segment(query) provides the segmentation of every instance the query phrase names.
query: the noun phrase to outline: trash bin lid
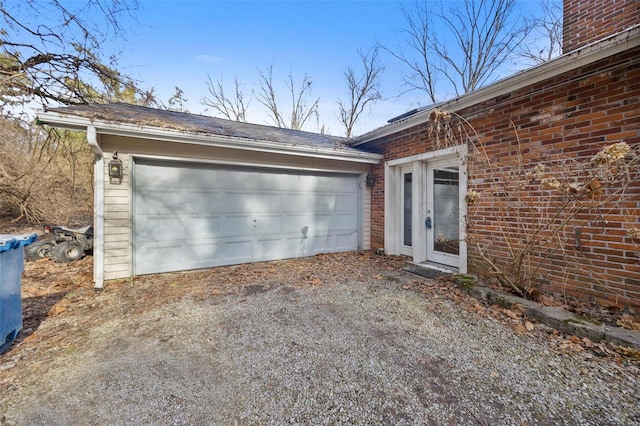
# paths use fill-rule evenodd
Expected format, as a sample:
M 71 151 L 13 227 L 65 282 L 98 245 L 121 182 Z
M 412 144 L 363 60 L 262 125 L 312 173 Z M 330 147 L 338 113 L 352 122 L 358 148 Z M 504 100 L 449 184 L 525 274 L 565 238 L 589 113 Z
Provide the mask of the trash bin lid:
M 0 234 L 0 252 L 9 251 L 7 250 L 16 249 L 28 245 L 34 242 L 38 235 L 35 233 L 31 234 Z

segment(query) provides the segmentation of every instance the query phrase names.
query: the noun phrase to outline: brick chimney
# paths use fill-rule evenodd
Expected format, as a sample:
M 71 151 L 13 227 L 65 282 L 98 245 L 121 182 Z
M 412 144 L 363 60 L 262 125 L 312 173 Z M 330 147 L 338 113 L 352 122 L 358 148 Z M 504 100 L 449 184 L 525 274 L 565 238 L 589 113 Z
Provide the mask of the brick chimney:
M 563 54 L 572 51 L 616 33 L 620 32 L 640 23 L 640 0 L 563 0 Z

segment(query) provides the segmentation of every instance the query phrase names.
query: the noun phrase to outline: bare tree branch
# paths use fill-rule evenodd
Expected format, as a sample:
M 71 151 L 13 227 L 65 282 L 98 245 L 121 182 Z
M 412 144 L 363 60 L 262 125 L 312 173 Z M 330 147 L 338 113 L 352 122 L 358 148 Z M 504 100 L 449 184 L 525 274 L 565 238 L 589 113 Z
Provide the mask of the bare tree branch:
M 211 98 L 206 97 L 202 99 L 202 104 L 213 108 L 220 113 L 227 119 L 242 122 L 247 122 L 247 110 L 253 97 L 253 92 L 245 102 L 245 95 L 238 77 L 234 77 L 234 94 L 231 98 L 225 94 L 224 87 L 224 81 L 221 79 L 214 82 L 210 75 L 208 75 L 208 88 Z
M 313 100 L 309 106 L 308 101 L 312 86 L 312 80 L 306 73 L 297 88 L 291 71 L 289 72 L 286 84 L 291 101 L 291 118 L 289 122 L 284 119 L 282 110 L 277 97 L 275 87 L 273 81 L 273 68 L 271 65 L 266 73 L 260 71 L 260 89 L 257 95 L 258 101 L 266 107 L 275 125 L 279 127 L 301 130 L 310 117 L 317 115 L 319 101 L 320 97 Z
M 558 56 L 562 53 L 563 28 L 563 13 L 561 0 L 544 0 L 540 5 L 543 12 L 543 16 L 532 20 L 531 25 L 532 30 L 529 38 L 525 43 L 521 43 L 517 52 L 518 56 L 530 61 L 534 65 L 544 63 Z
M 168 110 L 172 111 L 181 112 L 189 112 L 185 107 L 185 105 L 188 100 L 184 95 L 184 91 L 180 87 L 176 86 L 174 94 L 169 98 L 168 103 Z
M 148 96 L 153 92 L 137 90 L 136 82 L 116 71 L 114 56 L 106 60 L 100 55 L 105 40 L 121 33 L 120 18 L 133 16 L 138 7 L 137 0 L 85 0 L 71 3 L 58 0 L 25 0 L 20 2 L 6 1 L 0 2 L 0 78 L 0 102 L 14 104 L 36 100 L 46 105 L 50 102 L 68 104 L 113 101 L 116 96 L 140 97 L 149 101 Z
M 288 77 L 287 86 L 290 92 L 292 104 L 291 123 L 290 128 L 300 130 L 311 116 L 317 113 L 319 101 L 320 97 L 313 100 L 310 106 L 307 107 L 306 98 L 310 96 L 312 81 L 306 72 L 298 89 L 296 90 L 292 73 L 290 70 Z
M 257 96 L 259 102 L 266 107 L 274 123 L 278 127 L 287 127 L 286 123 L 281 114 L 279 107 L 273 82 L 273 66 L 269 66 L 267 74 L 261 71 L 260 72 L 260 91 Z
M 355 125 L 368 105 L 382 99 L 379 80 L 384 68 L 378 61 L 378 49 L 377 47 L 368 53 L 358 52 L 362 65 L 362 74 L 357 75 L 355 69 L 349 68 L 344 74 L 347 85 L 349 96 L 347 103 L 338 98 L 339 116 L 340 120 L 345 129 L 345 137 L 351 137 Z
M 402 30 L 403 37 L 402 42 L 394 50 L 381 45 L 380 47 L 388 53 L 405 64 L 409 70 L 408 74 L 403 74 L 403 81 L 408 90 L 419 90 L 425 92 L 433 103 L 437 102 L 436 86 L 437 78 L 430 53 L 428 42 L 428 38 L 430 33 L 430 27 L 429 10 L 426 8 L 419 10 L 417 4 L 415 10 L 406 8 L 401 5 L 401 10 L 409 28 Z M 407 49 L 403 48 L 405 45 Z
M 405 85 L 411 90 L 417 89 L 424 91 L 433 103 L 448 98 L 444 93 L 447 89 L 440 83 L 444 80 L 448 82 L 450 89 L 458 96 L 472 91 L 496 79 L 499 75 L 498 71 L 508 58 L 512 57 L 516 48 L 529 32 L 529 26 L 523 20 L 515 19 L 515 0 L 467 0 L 445 11 L 442 1 L 436 9 L 433 2 L 424 0 L 412 9 L 402 9 L 408 27 L 403 32 L 402 47 L 394 51 L 387 48 L 383 48 L 397 59 L 404 63 L 409 71 L 403 78 Z

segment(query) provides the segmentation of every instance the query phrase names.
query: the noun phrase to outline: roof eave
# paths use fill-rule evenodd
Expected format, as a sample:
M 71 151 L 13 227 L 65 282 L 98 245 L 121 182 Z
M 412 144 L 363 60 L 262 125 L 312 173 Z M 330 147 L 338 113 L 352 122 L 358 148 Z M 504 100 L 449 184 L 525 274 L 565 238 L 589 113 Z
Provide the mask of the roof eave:
M 405 130 L 428 120 L 430 115 L 435 108 L 454 112 L 540 82 L 555 76 L 636 47 L 640 45 L 640 24 L 632 28 L 611 36 L 605 39 L 588 45 L 582 48 L 565 54 L 541 65 L 523 71 L 478 90 L 416 113 L 404 119 L 379 128 L 353 139 L 347 143 L 353 147 Z
M 372 164 L 377 164 L 383 155 L 359 151 L 343 151 L 334 149 L 276 142 L 271 141 L 230 136 L 167 129 L 151 126 L 146 126 L 112 122 L 101 120 L 93 120 L 85 117 L 48 111 L 38 113 L 39 122 L 55 127 L 81 131 L 85 131 L 91 126 L 95 128 L 98 134 L 147 139 L 152 139 L 180 143 L 256 151 L 345 161 Z

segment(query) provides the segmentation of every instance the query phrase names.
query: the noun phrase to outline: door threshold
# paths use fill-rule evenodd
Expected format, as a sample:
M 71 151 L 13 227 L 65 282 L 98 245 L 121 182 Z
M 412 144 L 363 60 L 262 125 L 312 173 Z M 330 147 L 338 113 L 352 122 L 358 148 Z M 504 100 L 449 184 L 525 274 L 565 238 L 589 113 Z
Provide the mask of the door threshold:
M 449 276 L 458 273 L 459 269 L 451 266 L 438 264 L 430 262 L 419 263 L 411 262 L 410 261 L 411 265 L 401 269 L 413 274 L 432 279 L 442 276 Z

